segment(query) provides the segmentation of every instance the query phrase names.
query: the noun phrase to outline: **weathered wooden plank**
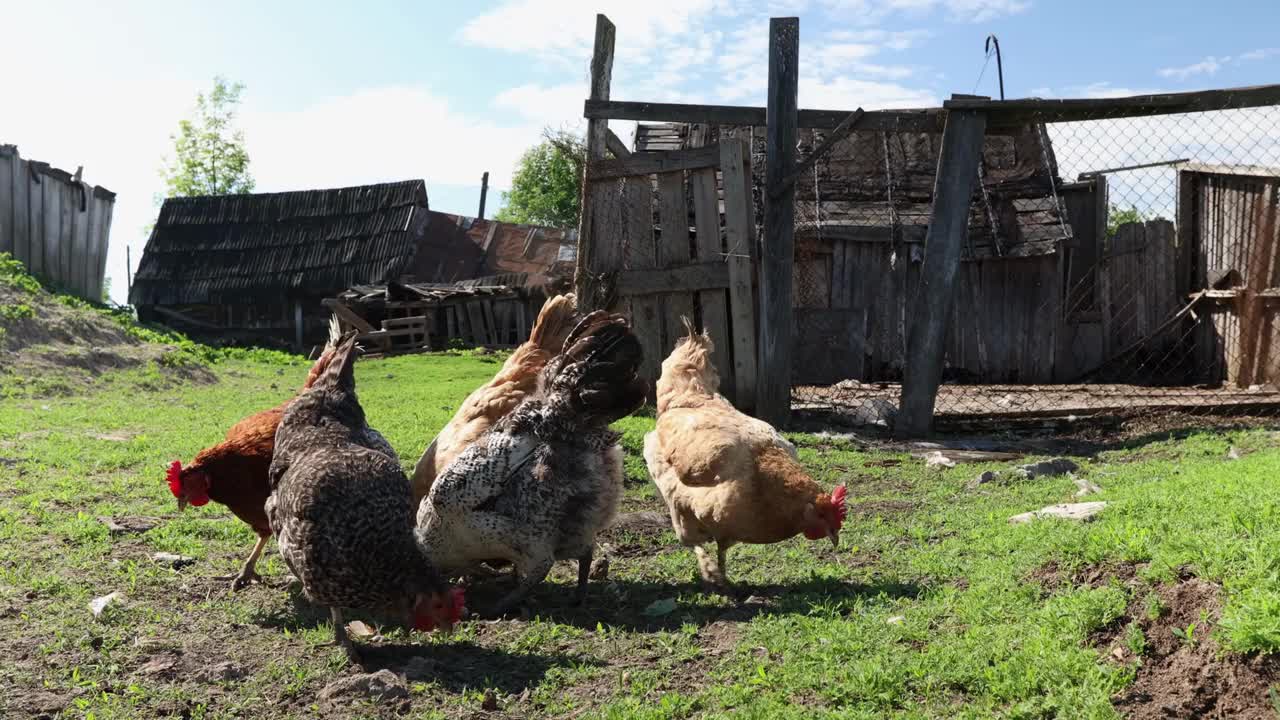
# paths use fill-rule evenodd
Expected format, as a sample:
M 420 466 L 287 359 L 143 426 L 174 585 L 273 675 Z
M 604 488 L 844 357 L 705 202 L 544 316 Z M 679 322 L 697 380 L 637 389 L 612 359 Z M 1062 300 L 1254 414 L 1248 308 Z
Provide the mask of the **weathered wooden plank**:
M 761 249 L 760 290 L 759 372 L 768 381 L 759 383 L 757 391 L 756 416 L 778 427 L 785 426 L 789 420 L 793 314 L 794 220 L 795 185 L 781 189 L 781 184 L 794 168 L 796 155 L 799 23 L 798 18 L 771 18 L 770 23 L 768 101 L 767 108 L 764 240 Z
M 373 332 L 376 328 L 344 303 L 334 298 L 326 298 L 321 301 L 323 306 L 330 310 L 339 317 L 340 320 L 360 331 L 366 333 Z
M 661 231 L 658 253 L 659 265 L 670 270 L 689 265 L 691 258 L 691 246 L 689 232 L 689 216 L 683 172 L 675 172 L 658 175 L 658 213 Z M 691 291 L 704 288 L 685 287 L 676 289 L 663 298 L 664 328 L 664 353 L 673 348 L 676 340 L 684 334 L 683 318 L 694 319 L 694 297 Z
M 850 305 L 850 279 L 845 271 L 846 259 L 848 248 L 848 242 L 843 240 L 834 240 L 832 244 L 833 253 L 830 266 L 831 280 L 831 307 L 835 309 L 847 309 Z
M 0 149 L 0 253 L 15 254 L 14 228 L 14 215 L 16 211 L 15 195 L 13 186 L 15 174 L 12 168 L 20 162 L 16 150 L 11 153 Z
M 692 170 L 689 174 L 694 210 L 696 256 L 701 262 L 721 264 L 728 279 L 728 267 L 725 261 L 720 226 L 719 202 L 715 169 Z M 698 293 L 697 298 L 701 314 L 702 327 L 710 336 L 715 347 L 713 360 L 721 380 L 721 392 L 732 401 L 736 401 L 736 390 L 732 359 L 734 350 L 730 343 L 729 320 L 726 289 L 707 289 Z M 690 142 L 697 146 L 705 145 L 707 134 L 703 125 L 691 129 Z
M 758 408 L 760 386 L 766 383 L 758 383 L 757 348 L 757 326 L 755 312 L 753 250 L 755 243 L 754 211 L 752 206 L 750 157 L 743 140 L 721 142 L 721 173 L 724 192 L 726 253 L 725 259 L 729 272 L 729 327 L 733 340 L 734 385 L 738 407 L 745 409 Z M 785 379 L 774 378 L 787 388 L 789 405 L 789 377 Z M 789 331 L 783 339 L 789 341 Z
M 488 345 L 493 342 L 486 328 L 482 310 L 478 301 L 469 301 L 464 304 L 465 310 L 468 320 L 469 327 L 477 345 Z
M 101 256 L 106 252 L 105 237 L 101 230 L 102 210 L 104 201 L 96 197 L 91 189 L 87 189 L 86 209 L 83 215 L 83 222 L 85 226 L 86 253 L 85 266 L 88 291 L 94 299 L 109 300 L 104 295 L 104 278 L 98 271 Z
M 581 193 L 577 263 L 575 270 L 575 285 L 578 307 L 584 311 L 596 310 L 602 301 L 597 288 L 600 269 L 596 266 L 601 240 L 596 237 L 596 228 L 601 227 L 596 216 L 597 203 L 608 195 L 608 187 L 602 184 L 583 182 Z M 605 15 L 597 14 L 593 52 L 590 70 L 589 100 L 608 101 L 610 93 L 616 29 Z M 586 134 L 586 153 L 588 164 L 605 158 L 608 143 L 607 138 L 609 131 L 607 119 L 590 119 Z
M 620 296 L 663 295 L 670 293 L 711 290 L 726 290 L 730 284 L 730 273 L 724 260 L 700 263 L 678 267 L 654 269 L 632 269 L 619 272 L 616 281 L 616 291 Z
M 949 114 L 943 136 L 934 189 L 934 200 L 919 288 L 913 307 L 905 361 L 901 405 L 894 431 L 901 437 L 924 436 L 931 431 L 934 407 L 944 359 L 947 310 L 954 300 L 955 281 L 968 224 L 969 206 L 982 152 L 986 119 L 982 113 L 961 111 Z
M 30 267 L 31 255 L 30 230 L 30 181 L 26 166 L 20 155 L 15 151 L 12 165 L 10 169 L 12 186 L 13 212 L 14 257 Z
M 623 179 L 621 221 L 623 236 L 623 247 L 627 248 L 626 255 L 632 270 L 650 270 L 658 268 L 658 257 L 653 224 L 653 192 L 650 178 L 646 175 Z M 644 352 L 640 375 L 655 383 L 660 375 L 661 360 L 665 357 L 662 335 L 662 299 L 653 295 L 643 295 L 630 298 L 633 328 Z
M 612 130 L 608 130 L 605 137 L 607 149 L 618 159 L 628 159 L 632 154 L 625 144 Z
M 96 268 L 89 243 L 90 215 L 90 189 L 82 185 L 72 185 L 72 198 L 76 205 L 71 209 L 72 227 L 72 254 L 71 259 L 72 281 L 81 297 L 97 301 L 102 298 L 93 295 L 91 278 Z M 89 268 L 93 262 L 93 270 Z
M 74 251 L 74 216 L 73 211 L 78 212 L 80 199 L 77 191 L 65 181 L 58 181 L 56 187 L 60 198 L 59 219 L 59 273 L 62 277 L 61 285 L 78 294 L 81 290 L 76 287 L 73 267 Z
M 1044 99 L 1036 98 L 1005 100 L 950 99 L 943 104 L 945 109 L 985 112 L 992 129 L 1024 124 L 1038 120 L 1059 122 L 1138 117 L 1266 106 L 1280 104 L 1280 84 L 1260 86 L 1178 93 L 1147 94 L 1115 98 L 1063 99 Z
M 56 285 L 62 285 L 63 281 L 60 270 L 61 223 L 62 219 L 62 195 L 59 185 L 54 178 L 47 175 L 41 175 L 40 192 L 42 199 L 42 225 L 44 249 L 43 262 L 43 274 Z
M 765 127 L 767 123 L 767 109 L 762 107 L 589 100 L 584 103 L 584 117 L 590 119 L 614 119 L 647 122 L 676 122 L 721 125 Z M 927 132 L 941 132 L 945 113 L 940 107 L 915 110 L 867 111 L 857 125 L 858 131 Z M 809 129 L 833 130 L 850 115 L 851 111 L 803 109 L 797 112 L 797 127 Z
M 492 300 L 487 299 L 480 302 L 488 331 L 489 342 L 492 344 L 503 344 L 506 342 L 502 339 L 501 330 L 497 322 Z
M 114 212 L 115 196 L 111 194 L 111 198 L 101 198 L 99 202 L 105 202 L 105 210 L 101 204 L 95 214 L 95 220 L 99 228 L 99 235 L 96 272 L 97 283 L 100 295 L 105 276 L 105 267 L 108 259 L 110 230 Z M 126 293 L 130 289 L 126 285 Z M 128 272 L 132 272 L 131 267 Z
M 600 160 L 589 164 L 587 170 L 587 181 L 594 182 L 640 175 L 669 173 L 686 170 L 693 170 L 715 166 L 719 160 L 718 148 L 713 145 L 707 147 L 638 154 L 634 154 L 626 158 L 608 159 Z

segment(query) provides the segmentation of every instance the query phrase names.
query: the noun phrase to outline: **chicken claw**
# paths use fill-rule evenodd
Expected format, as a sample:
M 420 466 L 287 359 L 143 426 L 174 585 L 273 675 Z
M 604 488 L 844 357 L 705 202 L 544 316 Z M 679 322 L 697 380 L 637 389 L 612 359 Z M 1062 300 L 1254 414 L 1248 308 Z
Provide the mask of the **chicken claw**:
M 254 570 L 246 569 L 233 578 L 231 585 L 232 592 L 237 592 L 254 583 L 263 583 L 262 577 Z
M 593 557 L 593 549 L 588 549 L 586 553 L 578 559 L 578 581 L 574 599 L 572 604 L 576 607 L 582 606 L 585 602 L 588 590 L 588 583 L 590 575 Z

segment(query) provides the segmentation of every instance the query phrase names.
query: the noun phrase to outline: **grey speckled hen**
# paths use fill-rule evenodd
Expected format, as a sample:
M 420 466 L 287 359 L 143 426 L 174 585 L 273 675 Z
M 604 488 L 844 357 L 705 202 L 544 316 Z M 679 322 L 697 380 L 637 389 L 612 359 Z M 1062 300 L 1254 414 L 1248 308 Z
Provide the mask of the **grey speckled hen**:
M 413 540 L 414 523 L 410 486 L 394 453 L 383 437 L 368 426 L 354 388 L 355 336 L 340 342 L 327 369 L 286 410 L 278 427 L 270 473 L 272 492 L 265 506 L 271 526 L 277 537 L 281 554 L 312 602 L 331 607 L 336 642 L 355 655 L 342 624 L 340 608 L 374 608 L 403 614 L 417 629 L 449 628 L 460 613 L 461 598 L 452 593 Z
M 484 561 L 502 559 L 514 564 L 519 583 L 490 613 L 499 615 L 515 607 L 533 587 L 543 580 L 557 559 L 579 560 L 578 602 L 584 597 L 595 537 L 615 516 L 622 491 L 623 468 L 619 434 L 608 429 L 609 423 L 634 411 L 644 401 L 648 384 L 637 376 L 643 352 L 624 317 L 596 311 L 582 320 L 568 336 L 560 353 L 541 373 L 538 390 L 441 472 L 418 511 L 416 537 L 434 566 L 444 573 L 464 572 Z

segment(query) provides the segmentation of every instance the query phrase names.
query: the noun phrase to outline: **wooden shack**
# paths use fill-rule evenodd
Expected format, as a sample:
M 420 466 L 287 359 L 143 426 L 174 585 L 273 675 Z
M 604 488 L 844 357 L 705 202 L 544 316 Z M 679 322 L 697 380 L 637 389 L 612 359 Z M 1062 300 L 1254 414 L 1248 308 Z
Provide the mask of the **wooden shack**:
M 796 186 L 794 301 L 795 385 L 826 384 L 847 380 L 895 380 L 901 377 L 909 301 L 917 290 L 941 136 L 927 133 L 854 132 L 839 141 Z M 977 382 L 1048 382 L 1075 371 L 1075 363 L 1063 363 L 1064 290 L 1067 286 L 1066 254 L 1081 244 L 1093 244 L 1099 205 L 1091 182 L 1068 185 L 1058 176 L 1056 160 L 1044 129 L 1037 124 L 1012 135 L 988 136 L 984 150 L 981 182 L 973 200 L 948 349 L 946 376 Z M 763 221 L 764 128 L 644 123 L 637 128 L 635 147 L 637 153 L 698 146 L 726 135 L 750 141 L 757 222 Z M 823 131 L 801 130 L 799 152 L 801 157 L 824 139 Z M 1083 224 L 1071 216 L 1072 205 L 1081 205 Z M 1081 358 L 1085 366 L 1098 358 Z
M 272 341 L 301 348 L 324 338 L 328 314 L 319 301 L 355 285 L 393 281 L 411 271 L 422 246 L 428 219 L 427 194 L 423 180 L 332 189 L 243 195 L 171 198 L 165 201 L 146 246 L 129 298 L 142 319 L 171 324 L 194 334 L 254 342 Z

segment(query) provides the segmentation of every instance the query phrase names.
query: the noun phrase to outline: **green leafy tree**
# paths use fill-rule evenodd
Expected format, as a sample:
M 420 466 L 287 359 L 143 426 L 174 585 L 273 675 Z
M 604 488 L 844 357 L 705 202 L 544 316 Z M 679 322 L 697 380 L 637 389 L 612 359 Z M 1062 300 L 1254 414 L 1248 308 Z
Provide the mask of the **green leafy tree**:
M 1144 222 L 1145 218 L 1142 214 L 1135 206 L 1125 209 L 1115 205 L 1110 205 L 1107 221 L 1107 233 L 1108 237 L 1114 237 L 1121 225 L 1129 223 Z
M 249 171 L 249 157 L 245 147 L 244 133 L 235 125 L 243 84 L 228 82 L 225 78 L 215 77 L 211 92 L 197 94 L 194 116 L 181 121 L 177 133 L 171 136 L 174 146 L 174 155 L 166 160 L 162 173 L 169 197 L 252 193 L 255 183 Z
M 521 223 L 565 228 L 576 227 L 579 219 L 582 170 L 585 157 L 585 142 L 581 136 L 568 132 L 547 130 L 542 142 L 526 151 L 519 161 L 512 182 L 511 190 L 503 193 L 504 206 L 495 217 L 502 222 Z

